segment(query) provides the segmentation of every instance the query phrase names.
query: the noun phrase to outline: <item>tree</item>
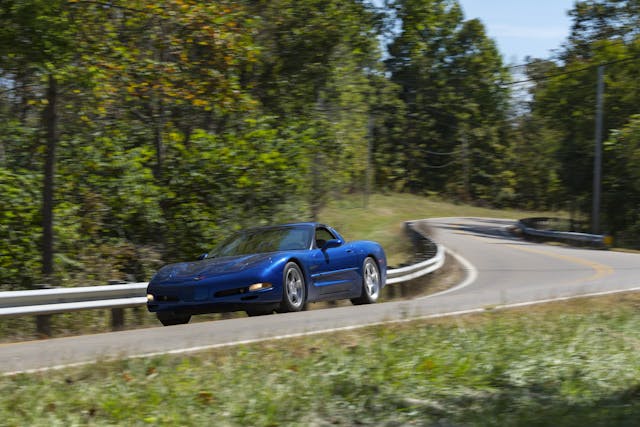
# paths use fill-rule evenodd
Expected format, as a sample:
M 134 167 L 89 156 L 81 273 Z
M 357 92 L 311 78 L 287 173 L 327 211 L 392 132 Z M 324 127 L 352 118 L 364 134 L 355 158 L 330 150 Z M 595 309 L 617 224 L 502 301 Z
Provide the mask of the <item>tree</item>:
M 559 163 L 558 173 L 565 199 L 570 201 L 566 208 L 585 217 L 591 212 L 597 67 L 605 64 L 604 135 L 605 140 L 612 129 L 621 129 L 637 111 L 639 96 L 637 88 L 638 74 L 637 59 L 640 52 L 639 35 L 635 26 L 640 16 L 637 1 L 578 1 L 570 14 L 574 19 L 571 36 L 559 56 L 564 62 L 559 64 L 548 62 L 544 70 L 540 69 L 533 76 L 536 80 L 532 93 L 532 119 L 543 126 L 545 135 L 555 135 L 556 142 L 550 141 L 551 150 Z M 614 167 L 608 171 L 605 167 L 604 174 L 618 175 L 618 169 Z M 533 138 L 538 132 L 528 133 L 528 137 Z M 618 228 L 610 223 L 603 228 Z M 616 217 L 609 215 L 609 220 Z
M 465 21 L 462 11 L 456 0 L 402 0 L 393 3 L 396 14 L 402 24 L 400 32 L 389 46 L 390 57 L 387 62 L 393 81 L 402 87 L 402 98 L 406 105 L 407 115 L 405 135 L 399 147 L 406 157 L 407 182 L 406 188 L 413 191 L 441 191 L 448 189 L 449 193 L 465 199 L 490 199 L 496 195 L 500 186 L 495 184 L 501 167 L 498 163 L 505 144 L 500 133 L 506 124 L 508 91 L 500 84 L 507 80 L 507 74 L 494 43 L 486 36 L 483 25 L 477 20 Z
M 303 163 L 307 174 L 303 179 L 306 186 L 311 217 L 316 217 L 330 189 L 336 191 L 362 189 L 366 167 L 369 116 L 375 99 L 371 76 L 382 73 L 377 37 L 379 33 L 382 17 L 362 1 L 277 0 L 256 2 L 251 9 L 258 17 L 256 39 L 260 46 L 259 60 L 253 73 L 245 78 L 251 82 L 252 92 L 267 115 L 278 117 L 285 126 L 297 130 L 299 137 L 293 143 L 306 151 L 307 161 Z
M 26 1 L 4 1 L 0 4 L 2 12 L 0 20 L 0 55 L 3 70 L 17 76 L 23 73 L 25 69 L 44 80 L 44 97 L 40 98 L 44 106 L 42 113 L 41 130 L 43 135 L 45 156 L 42 192 L 42 273 L 46 280 L 50 279 L 53 273 L 54 236 L 53 232 L 54 192 L 56 152 L 58 141 L 58 113 L 57 108 L 59 79 L 63 75 L 71 54 L 70 32 L 71 24 L 63 1 L 24 0 Z
M 560 57 L 566 61 L 592 58 L 594 53 L 594 46 L 600 41 L 606 40 L 613 41 L 632 42 L 640 36 L 640 3 L 634 0 L 584 0 L 575 2 L 574 8 L 568 13 L 573 20 L 571 33 Z
M 616 238 L 617 244 L 638 248 L 640 244 L 640 213 L 637 208 L 640 204 L 640 115 L 633 115 L 625 126 L 612 132 L 604 147 L 606 163 L 604 169 L 610 172 L 605 175 L 603 185 L 603 211 L 606 222 L 609 226 L 608 232 Z

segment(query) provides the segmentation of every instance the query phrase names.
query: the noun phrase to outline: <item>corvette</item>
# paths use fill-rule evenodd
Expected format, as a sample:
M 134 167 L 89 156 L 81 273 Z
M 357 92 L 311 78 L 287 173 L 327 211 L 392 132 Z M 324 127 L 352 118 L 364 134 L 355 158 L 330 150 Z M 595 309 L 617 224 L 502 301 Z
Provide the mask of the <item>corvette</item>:
M 377 242 L 367 241 L 346 242 L 338 232 L 327 225 L 309 222 L 247 229 L 236 233 L 211 252 L 201 255 L 197 261 L 177 263 L 164 266 L 153 276 L 147 288 L 147 306 L 165 326 L 188 323 L 192 315 L 221 312 L 244 311 L 250 316 L 274 313 L 303 311 L 310 302 L 350 299 L 353 304 L 367 304 L 376 302 L 386 281 L 387 260 L 383 249 Z

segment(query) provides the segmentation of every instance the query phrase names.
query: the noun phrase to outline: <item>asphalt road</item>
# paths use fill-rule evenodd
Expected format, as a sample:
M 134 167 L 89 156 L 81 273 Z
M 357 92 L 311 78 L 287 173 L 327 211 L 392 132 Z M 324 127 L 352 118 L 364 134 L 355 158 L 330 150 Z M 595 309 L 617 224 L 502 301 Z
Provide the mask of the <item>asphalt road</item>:
M 515 222 L 509 220 L 469 218 L 445 218 L 428 220 L 434 239 L 459 256 L 467 275 L 459 285 L 441 293 L 412 300 L 383 303 L 366 306 L 351 306 L 284 314 L 181 325 L 0 345 L 0 373 L 11 373 L 37 370 L 118 358 L 141 357 L 164 353 L 182 353 L 240 343 L 295 336 L 326 331 L 355 328 L 365 325 L 485 309 L 489 307 L 514 305 L 574 296 L 629 290 L 640 290 L 640 255 L 607 251 L 570 248 L 525 242 L 510 235 L 506 228 Z

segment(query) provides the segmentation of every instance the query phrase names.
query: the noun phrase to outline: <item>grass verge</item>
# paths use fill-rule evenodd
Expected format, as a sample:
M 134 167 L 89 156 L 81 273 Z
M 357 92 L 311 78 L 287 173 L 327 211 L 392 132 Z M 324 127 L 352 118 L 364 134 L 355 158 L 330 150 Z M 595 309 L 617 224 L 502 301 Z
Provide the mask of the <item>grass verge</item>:
M 237 426 L 424 425 L 554 425 L 558 426 L 635 425 L 640 416 L 640 293 L 627 294 L 554 303 L 520 309 L 364 328 L 353 331 L 219 349 L 186 356 L 167 356 L 104 363 L 60 371 L 0 378 L 0 419 L 3 425 L 200 425 Z

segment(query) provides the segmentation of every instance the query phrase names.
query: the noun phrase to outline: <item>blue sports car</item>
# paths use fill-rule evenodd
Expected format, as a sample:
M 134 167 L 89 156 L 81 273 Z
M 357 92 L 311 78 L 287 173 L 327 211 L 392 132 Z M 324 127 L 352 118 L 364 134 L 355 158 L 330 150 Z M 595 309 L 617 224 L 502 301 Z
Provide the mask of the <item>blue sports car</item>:
M 249 316 L 303 310 L 308 302 L 348 299 L 354 304 L 366 304 L 376 302 L 386 281 L 386 255 L 378 243 L 367 241 L 346 242 L 340 234 L 331 227 L 317 223 L 297 223 L 248 229 L 234 234 L 216 249 L 196 261 L 173 264 L 162 267 L 152 278 L 147 289 L 147 306 L 165 326 L 186 323 L 196 314 L 245 310 Z

